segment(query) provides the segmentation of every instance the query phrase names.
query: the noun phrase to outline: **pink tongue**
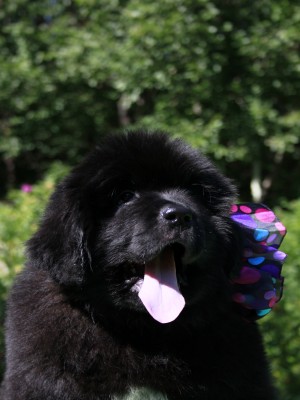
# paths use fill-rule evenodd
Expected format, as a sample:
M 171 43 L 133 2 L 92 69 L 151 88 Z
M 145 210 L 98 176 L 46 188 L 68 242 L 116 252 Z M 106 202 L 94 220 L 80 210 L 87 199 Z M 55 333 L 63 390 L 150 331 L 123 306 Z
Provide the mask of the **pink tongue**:
M 143 284 L 139 292 L 139 296 L 145 307 L 152 317 L 160 323 L 167 323 L 176 319 L 184 307 L 185 305 L 185 299 L 181 294 L 177 283 L 175 262 L 173 252 L 171 248 L 165 248 L 156 258 L 145 265 L 145 272 Z

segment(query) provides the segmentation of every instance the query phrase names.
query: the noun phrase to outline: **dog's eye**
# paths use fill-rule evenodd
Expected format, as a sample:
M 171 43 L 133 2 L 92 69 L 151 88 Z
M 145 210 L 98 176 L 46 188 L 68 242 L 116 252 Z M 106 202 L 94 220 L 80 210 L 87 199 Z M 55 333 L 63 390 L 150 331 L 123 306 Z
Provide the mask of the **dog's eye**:
M 132 200 L 135 196 L 135 193 L 130 191 L 124 191 L 118 196 L 117 200 L 119 205 L 125 204 Z

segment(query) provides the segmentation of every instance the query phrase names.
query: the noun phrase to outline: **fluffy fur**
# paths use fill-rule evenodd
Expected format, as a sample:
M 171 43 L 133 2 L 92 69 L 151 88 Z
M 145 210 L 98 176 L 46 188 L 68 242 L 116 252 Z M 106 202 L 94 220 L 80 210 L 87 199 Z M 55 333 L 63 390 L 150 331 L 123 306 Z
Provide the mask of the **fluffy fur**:
M 236 194 L 234 186 L 203 156 L 179 140 L 170 140 L 167 135 L 136 132 L 108 137 L 59 185 L 51 198 L 37 232 L 27 244 L 27 265 L 17 279 L 9 299 L 6 326 L 7 365 L 1 400 L 98 400 L 121 399 L 141 393 L 161 393 L 162 398 L 170 400 L 273 400 L 274 396 L 260 335 L 256 324 L 245 321 L 232 304 L 229 274 L 240 267 L 239 232 L 229 218 L 229 211 Z M 152 318 L 139 299 L 136 284 L 142 281 L 144 265 L 168 247 L 174 252 L 179 286 L 187 305 L 175 321 L 163 325 Z

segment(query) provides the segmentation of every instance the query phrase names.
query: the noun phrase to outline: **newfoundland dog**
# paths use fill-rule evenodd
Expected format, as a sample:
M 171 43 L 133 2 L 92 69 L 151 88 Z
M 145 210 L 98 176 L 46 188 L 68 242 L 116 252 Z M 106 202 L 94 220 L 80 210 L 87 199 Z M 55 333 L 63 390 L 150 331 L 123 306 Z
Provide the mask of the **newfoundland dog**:
M 234 185 L 216 169 L 208 159 L 182 142 L 161 133 L 132 132 L 108 137 L 77 167 L 59 184 L 51 198 L 37 231 L 27 244 L 27 265 L 14 284 L 8 303 L 6 327 L 6 372 L 2 387 L 2 400 L 107 400 L 111 399 L 226 400 L 270 400 L 275 398 L 264 353 L 261 337 L 255 322 L 250 322 L 237 310 L 233 301 L 229 276 L 240 268 L 241 248 L 239 229 L 230 217 L 230 208 L 237 194 Z

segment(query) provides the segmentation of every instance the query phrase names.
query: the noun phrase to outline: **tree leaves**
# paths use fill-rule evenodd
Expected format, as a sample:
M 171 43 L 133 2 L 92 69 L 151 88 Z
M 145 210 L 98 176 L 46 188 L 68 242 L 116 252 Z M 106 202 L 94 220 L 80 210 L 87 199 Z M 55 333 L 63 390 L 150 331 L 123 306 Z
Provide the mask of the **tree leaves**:
M 16 180 L 19 166 L 40 173 L 52 159 L 60 158 L 74 163 L 100 136 L 108 131 L 126 126 L 161 127 L 200 146 L 224 167 L 228 163 L 233 177 L 237 177 L 235 164 L 243 161 L 245 170 L 251 169 L 253 154 L 259 154 L 264 160 L 262 167 L 262 180 L 268 176 L 273 159 L 284 154 L 292 161 L 299 157 L 299 104 L 297 97 L 300 87 L 299 72 L 299 29 L 300 11 L 297 2 L 282 0 L 275 3 L 270 0 L 256 1 L 180 0 L 163 2 L 115 1 L 110 2 L 87 0 L 30 2 L 15 0 L 4 3 L 0 13 L 1 47 L 0 98 L 2 131 L 20 144 L 16 162 Z M 39 158 L 40 171 L 36 171 L 38 165 L 22 165 L 25 152 Z M 288 196 L 293 198 L 296 194 L 290 186 Z M 276 193 L 265 192 L 273 202 Z M 241 188 L 246 197 L 249 185 Z

